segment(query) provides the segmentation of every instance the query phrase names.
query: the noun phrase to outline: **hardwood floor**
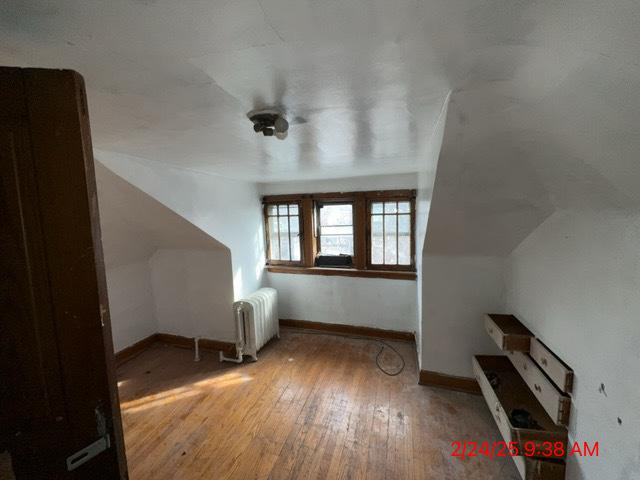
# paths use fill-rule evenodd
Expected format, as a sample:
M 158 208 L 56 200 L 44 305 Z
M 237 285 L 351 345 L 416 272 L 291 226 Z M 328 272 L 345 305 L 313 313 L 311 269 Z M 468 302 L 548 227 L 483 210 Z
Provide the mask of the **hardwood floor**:
M 402 353 L 407 364 L 404 372 L 396 377 L 386 376 L 375 367 L 375 357 L 380 347 L 373 342 L 326 335 L 307 335 L 296 330 L 282 329 L 282 339 L 273 341 L 260 352 L 258 362 L 239 365 L 219 362 L 215 353 L 204 352 L 201 362 L 195 364 L 191 350 L 157 345 L 119 367 L 119 384 L 130 478 L 135 479 L 421 479 L 519 479 L 511 458 L 452 459 L 451 441 L 500 441 L 499 433 L 481 397 L 418 386 L 414 344 L 391 342 Z M 398 360 L 385 350 L 380 362 L 388 369 L 396 368 Z

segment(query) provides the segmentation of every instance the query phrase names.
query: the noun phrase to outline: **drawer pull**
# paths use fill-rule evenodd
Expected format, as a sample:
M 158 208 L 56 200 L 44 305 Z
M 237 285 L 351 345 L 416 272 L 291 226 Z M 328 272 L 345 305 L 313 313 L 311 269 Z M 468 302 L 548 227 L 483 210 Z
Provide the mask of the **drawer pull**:
M 547 359 L 544 357 L 541 358 L 541 363 L 543 366 L 547 366 L 548 364 Z
M 493 328 L 489 328 L 488 331 L 490 334 L 493 334 Z
M 496 422 L 501 423 L 500 408 L 500 404 L 498 403 L 496 403 L 495 407 L 495 411 L 494 416 L 496 420 Z
M 527 368 L 527 364 L 525 362 L 523 365 L 523 368 L 526 372 Z
M 534 389 L 539 392 L 541 392 L 541 388 L 538 384 L 534 384 Z

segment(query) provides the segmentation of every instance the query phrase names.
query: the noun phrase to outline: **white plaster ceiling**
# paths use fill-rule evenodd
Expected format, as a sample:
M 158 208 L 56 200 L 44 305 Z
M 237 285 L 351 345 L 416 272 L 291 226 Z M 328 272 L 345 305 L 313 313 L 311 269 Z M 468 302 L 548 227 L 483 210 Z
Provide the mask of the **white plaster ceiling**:
M 448 86 L 436 69 L 420 32 L 424 8 L 408 0 L 395 2 L 363 0 L 340 2 L 284 0 L 151 0 L 7 1 L 1 4 L 0 62 L 4 64 L 74 68 L 84 75 L 88 89 L 94 146 L 102 152 L 114 152 L 155 160 L 195 170 L 254 181 L 271 181 L 414 172 L 422 143 L 441 108 Z M 274 105 L 283 108 L 292 124 L 286 142 L 255 134 L 245 113 L 256 107 Z
M 505 254 L 556 208 L 636 208 L 640 202 L 640 124 L 640 3 L 629 0 L 606 2 L 590 0 L 543 1 L 359 0 L 170 0 L 56 1 L 4 0 L 0 5 L 0 61 L 4 64 L 77 68 L 85 77 L 89 91 L 94 145 L 102 151 L 132 155 L 200 171 L 262 182 L 410 172 L 418 170 L 447 91 L 452 90 L 430 221 L 428 244 L 432 252 Z M 299 117 L 307 122 L 291 126 L 289 138 L 283 142 L 254 134 L 244 114 L 255 106 L 279 104 L 294 122 Z

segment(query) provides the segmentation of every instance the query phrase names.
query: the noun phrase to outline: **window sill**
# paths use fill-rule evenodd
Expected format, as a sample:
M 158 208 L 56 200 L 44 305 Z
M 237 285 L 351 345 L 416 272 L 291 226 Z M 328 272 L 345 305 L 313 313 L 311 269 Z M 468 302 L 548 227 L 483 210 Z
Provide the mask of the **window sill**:
M 271 273 L 304 274 L 305 275 L 342 276 L 352 277 L 375 278 L 393 279 L 402 280 L 416 280 L 416 273 L 412 271 L 378 270 L 360 270 L 352 268 L 307 267 L 272 265 L 266 265 L 267 271 Z

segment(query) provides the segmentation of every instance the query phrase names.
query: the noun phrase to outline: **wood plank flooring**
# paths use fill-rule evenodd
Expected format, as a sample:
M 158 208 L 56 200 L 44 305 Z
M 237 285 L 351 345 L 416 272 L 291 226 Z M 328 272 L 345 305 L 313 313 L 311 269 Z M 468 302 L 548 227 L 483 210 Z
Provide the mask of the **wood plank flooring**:
M 217 353 L 203 352 L 202 361 L 195 364 L 191 350 L 157 345 L 119 367 L 119 384 L 129 470 L 131 479 L 397 479 L 519 479 L 511 458 L 475 458 L 463 460 L 451 457 L 453 441 L 500 441 L 499 433 L 481 397 L 417 385 L 415 346 L 409 343 L 391 342 L 402 353 L 407 364 L 404 373 L 395 377 L 386 376 L 375 367 L 375 358 L 380 348 L 375 342 L 325 335 L 309 335 L 293 329 L 282 329 L 282 339 L 272 341 L 259 353 L 259 362 L 240 365 L 218 362 Z M 380 362 L 389 370 L 398 366 L 397 358 L 385 351 Z

